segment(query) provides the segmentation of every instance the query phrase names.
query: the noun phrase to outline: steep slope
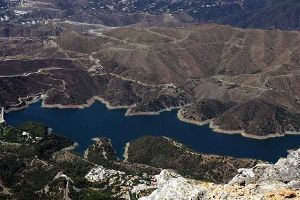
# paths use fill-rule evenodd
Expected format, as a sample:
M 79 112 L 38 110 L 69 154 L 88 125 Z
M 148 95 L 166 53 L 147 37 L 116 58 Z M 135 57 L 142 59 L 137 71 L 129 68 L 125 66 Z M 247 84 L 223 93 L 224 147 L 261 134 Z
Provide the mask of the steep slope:
M 300 150 L 297 150 L 290 153 L 287 158 L 282 158 L 275 165 L 267 164 L 259 164 L 252 168 L 248 169 L 239 169 L 239 174 L 226 184 L 221 185 L 217 184 L 207 183 L 186 179 L 179 175 L 171 171 L 163 170 L 160 174 L 156 176 L 157 182 L 157 189 L 150 194 L 149 196 L 140 198 L 140 200 L 173 199 L 191 200 L 202 199 L 213 199 L 228 200 L 247 199 L 251 200 L 260 199 L 268 200 L 275 199 L 299 199 L 300 195 L 299 185 L 300 177 L 299 167 L 300 159 Z
M 109 108 L 128 108 L 126 115 L 149 114 L 157 114 L 161 111 L 180 108 L 178 116 L 183 121 L 198 124 L 210 123 L 211 127 L 220 132 L 231 133 L 241 133 L 245 136 L 259 138 L 264 138 L 300 132 L 300 95 L 299 91 L 300 71 L 300 36 L 298 31 L 269 31 L 253 29 L 242 29 L 211 24 L 198 26 L 194 25 L 183 27 L 152 27 L 136 26 L 116 28 L 103 27 L 99 28 L 88 28 L 92 25 L 77 25 L 72 29 L 67 23 L 55 24 L 55 29 L 64 30 L 58 37 L 50 36 L 42 38 L 36 37 L 17 37 L 12 40 L 4 40 L 3 47 L 0 52 L 5 55 L 0 62 L 0 74 L 1 90 L 0 105 L 8 110 L 12 107 L 21 107 L 33 98 L 38 97 L 43 99 L 43 105 L 47 107 L 81 108 L 88 106 L 96 100 L 103 101 Z M 52 28 L 52 26 L 43 26 L 36 30 Z M 77 30 L 81 27 L 84 33 Z M 37 46 L 32 50 L 31 45 Z
M 144 136 L 146 137 L 139 138 L 128 143 L 127 156 L 127 162 L 132 163 L 137 163 L 164 169 L 174 169 L 178 173 L 187 177 L 200 180 L 205 180 L 217 183 L 223 183 L 228 181 L 235 175 L 238 168 L 242 168 L 244 166 L 251 167 L 258 163 L 258 161 L 250 159 L 239 159 L 230 157 L 199 153 L 188 148 L 184 145 L 170 138 L 164 137 L 158 137 Z

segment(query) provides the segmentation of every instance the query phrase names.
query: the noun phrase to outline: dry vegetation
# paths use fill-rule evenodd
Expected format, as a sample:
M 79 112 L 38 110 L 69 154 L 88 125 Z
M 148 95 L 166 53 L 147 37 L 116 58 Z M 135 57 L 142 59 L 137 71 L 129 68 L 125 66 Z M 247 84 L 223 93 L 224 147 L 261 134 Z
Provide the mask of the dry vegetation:
M 6 53 L 6 57 L 2 58 L 0 69 L 7 69 L 8 62 L 15 62 L 12 75 L 20 70 L 15 69 L 21 64 L 27 66 L 26 71 L 34 74 L 24 77 L 5 77 L 7 74 L 0 74 L 11 86 L 3 92 L 9 95 L 16 86 L 22 95 L 27 93 L 10 81 L 17 78 L 20 83 L 26 79 L 25 86 L 29 81 L 38 82 L 37 76 L 42 76 L 47 85 L 35 85 L 35 94 L 44 93 L 48 96 L 45 101 L 45 105 L 66 106 L 70 107 L 86 106 L 93 102 L 92 98 L 105 100 L 110 107 L 130 107 L 128 114 L 151 113 L 170 108 L 179 107 L 184 107 L 180 112 L 183 120 L 198 124 L 202 119 L 214 121 L 214 127 L 229 132 L 242 132 L 246 136 L 252 136 L 265 137 L 272 134 L 283 135 L 288 131 L 293 132 L 299 132 L 300 125 L 299 121 L 300 109 L 299 97 L 300 65 L 300 41 L 299 32 L 293 31 L 269 31 L 253 29 L 242 29 L 211 24 L 198 26 L 194 25 L 189 25 L 182 27 L 154 27 L 134 26 L 110 29 L 94 29 L 84 33 L 75 31 L 77 29 L 61 24 L 56 29 L 65 30 L 57 37 L 47 37 L 44 41 L 34 40 L 27 45 L 21 40 L 9 41 L 1 51 Z M 42 60 L 44 71 L 35 73 L 39 65 L 28 59 L 37 58 L 51 58 L 50 61 Z M 7 98 L 3 95 L 1 100 L 3 106 L 8 106 L 19 99 Z M 25 52 L 25 48 L 34 45 L 42 45 L 42 47 Z M 18 54 L 11 50 L 22 44 L 22 48 Z M 213 103 L 204 104 L 200 103 L 204 101 Z M 219 105 L 230 105 L 223 108 Z M 219 106 L 214 109 L 213 105 Z

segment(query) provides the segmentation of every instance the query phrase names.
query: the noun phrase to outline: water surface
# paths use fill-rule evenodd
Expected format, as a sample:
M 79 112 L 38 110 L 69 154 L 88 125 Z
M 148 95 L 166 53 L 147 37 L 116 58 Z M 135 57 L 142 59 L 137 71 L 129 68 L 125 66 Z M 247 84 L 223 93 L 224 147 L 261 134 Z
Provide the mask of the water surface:
M 41 108 L 41 103 L 34 104 L 23 110 L 9 113 L 4 117 L 9 124 L 15 126 L 27 121 L 35 121 L 43 123 L 54 129 L 55 132 L 66 136 L 79 144 L 77 151 L 82 152 L 94 141 L 90 140 L 95 137 L 107 137 L 111 139 L 114 147 L 117 151 L 120 157 L 123 153 L 125 144 L 129 141 L 145 135 L 160 136 L 166 136 L 174 138 L 195 150 L 200 152 L 239 157 L 243 157 L 254 158 L 274 162 L 279 158 L 287 155 L 287 150 L 300 147 L 300 136 L 290 135 L 283 137 L 260 140 L 246 138 L 239 135 L 232 135 L 217 133 L 214 132 L 206 126 L 199 126 L 179 121 L 176 115 L 178 111 L 164 112 L 159 115 L 151 116 L 136 116 L 124 117 L 125 110 L 108 110 L 102 103 L 98 102 L 89 107 L 84 109 L 75 109 Z

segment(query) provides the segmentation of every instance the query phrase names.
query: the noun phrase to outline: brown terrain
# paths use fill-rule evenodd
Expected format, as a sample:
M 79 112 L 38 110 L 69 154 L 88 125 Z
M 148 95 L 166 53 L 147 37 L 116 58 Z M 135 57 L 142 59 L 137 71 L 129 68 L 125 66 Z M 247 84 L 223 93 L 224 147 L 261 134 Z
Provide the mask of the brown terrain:
M 206 25 L 188 25 L 180 27 L 159 27 L 131 26 L 119 28 L 99 27 L 95 25 L 66 23 L 56 23 L 45 25 L 38 25 L 33 29 L 18 27 L 9 27 L 10 38 L 0 37 L 0 105 L 8 111 L 14 107 L 26 106 L 25 101 L 30 101 L 37 97 L 43 99 L 43 107 L 80 108 L 88 106 L 96 100 L 102 101 L 110 108 L 128 108 L 127 115 L 144 114 L 156 114 L 160 111 L 179 108 L 178 116 L 181 120 L 197 124 L 209 123 L 217 131 L 228 133 L 241 133 L 245 136 L 263 138 L 300 132 L 300 34 L 296 31 L 271 31 L 252 29 L 242 29 L 212 24 Z M 4 36 L 5 28 L 0 33 Z

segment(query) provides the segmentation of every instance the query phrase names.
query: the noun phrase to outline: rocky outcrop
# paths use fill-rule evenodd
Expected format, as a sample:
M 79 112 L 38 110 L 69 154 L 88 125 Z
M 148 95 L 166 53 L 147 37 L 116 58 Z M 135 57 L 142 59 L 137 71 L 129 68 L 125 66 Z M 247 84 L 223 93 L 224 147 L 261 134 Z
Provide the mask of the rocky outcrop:
M 157 184 L 157 189 L 147 197 L 143 197 L 139 199 L 142 200 L 149 200 L 170 199 L 192 200 L 196 200 L 204 196 L 205 190 L 192 183 L 190 180 L 186 179 L 179 175 L 174 172 L 167 170 L 163 170 L 160 174 L 156 176 Z
M 219 199 L 226 200 L 249 199 L 253 200 L 260 199 L 300 199 L 300 149 L 297 150 L 290 152 L 290 154 L 285 158 L 280 159 L 276 164 L 258 164 L 252 168 L 244 168 L 238 170 L 238 174 L 230 181 L 226 184 L 216 184 L 186 179 L 179 175 L 167 170 L 163 170 L 160 174 L 156 176 L 157 182 L 157 189 L 148 196 L 140 199 L 143 200 L 150 200 L 163 199 L 167 200 L 176 199 Z

